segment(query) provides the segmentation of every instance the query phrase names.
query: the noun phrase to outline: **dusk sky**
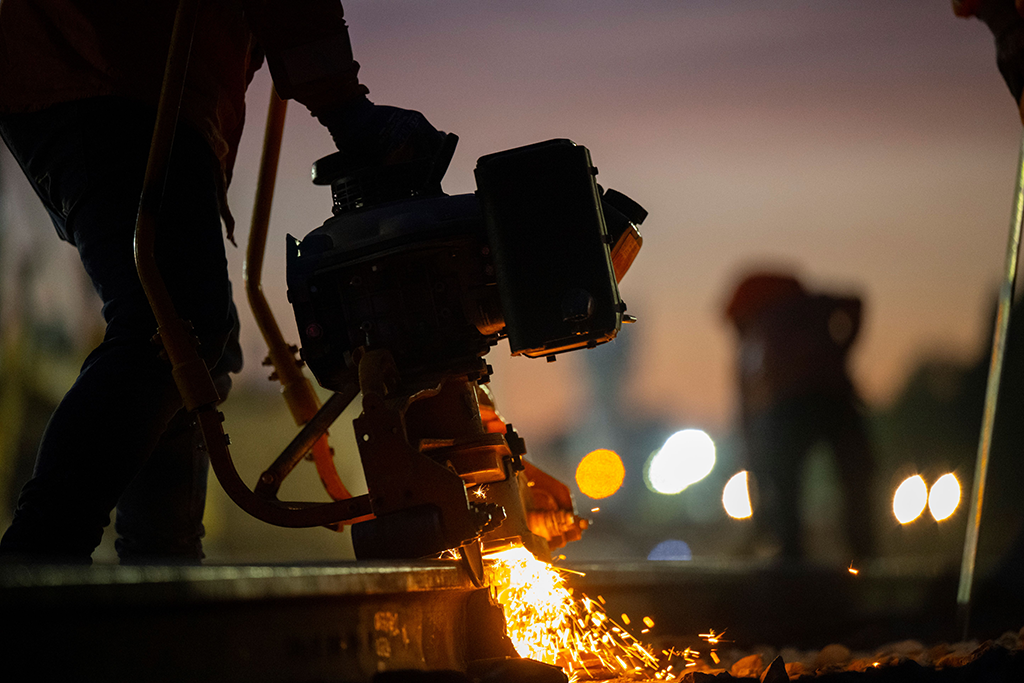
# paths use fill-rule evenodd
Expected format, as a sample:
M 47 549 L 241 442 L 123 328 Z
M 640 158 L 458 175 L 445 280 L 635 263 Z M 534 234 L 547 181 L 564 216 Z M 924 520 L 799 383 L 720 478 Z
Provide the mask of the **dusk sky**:
M 864 295 L 866 318 L 852 367 L 868 401 L 881 406 L 899 390 L 913 362 L 927 352 L 967 359 L 979 353 L 1003 263 L 1020 130 L 1016 109 L 996 70 L 991 37 L 982 23 L 954 18 L 947 2 L 865 0 L 855 3 L 783 0 L 764 4 L 732 0 L 513 2 L 348 0 L 345 4 L 354 50 L 373 101 L 421 110 L 437 127 L 460 135 L 460 144 L 443 188 L 452 194 L 472 191 L 474 162 L 481 155 L 558 136 L 589 147 L 602 185 L 620 190 L 648 208 L 643 250 L 621 285 L 621 295 L 641 322 L 621 332 L 635 337 L 630 404 L 685 426 L 727 429 L 733 411 L 733 339 L 720 311 L 738 273 L 753 263 L 794 267 L 810 286 Z M 310 162 L 333 151 L 330 138 L 300 105 L 290 106 L 265 271 L 265 287 L 289 339 L 296 336 L 284 294 L 284 234 L 304 235 L 330 217 L 330 192 L 309 182 Z M 581 354 L 569 354 L 554 364 L 508 356 L 505 343 L 490 355 L 499 407 L 529 439 L 578 424 L 589 394 Z M 270 81 L 264 69 L 250 89 L 248 127 L 230 195 L 242 248 L 230 251 L 232 275 L 242 309 L 241 270 Z M 245 341 L 250 371 L 261 377 L 262 343 L 246 310 Z M 48 231 L 42 244 L 62 248 Z

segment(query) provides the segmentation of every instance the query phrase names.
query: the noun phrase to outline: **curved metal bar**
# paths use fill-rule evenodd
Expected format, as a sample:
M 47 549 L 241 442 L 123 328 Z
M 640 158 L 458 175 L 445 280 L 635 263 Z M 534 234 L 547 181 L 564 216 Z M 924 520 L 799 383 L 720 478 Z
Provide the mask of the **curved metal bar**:
M 323 436 L 359 392 L 358 384 L 350 383 L 340 392 L 334 393 L 272 464 L 261 476 L 255 490 L 257 495 L 264 498 L 274 499 L 284 479 Z
M 268 359 L 275 369 L 275 376 L 282 385 L 282 394 L 297 425 L 305 425 L 317 415 L 320 405 L 312 384 L 304 374 L 291 346 L 286 342 L 262 290 L 261 277 L 284 126 L 287 104 L 272 88 L 269 105 L 259 174 L 246 257 L 243 272 L 247 297 L 257 325 L 268 347 Z M 312 450 L 318 473 L 329 495 L 336 501 L 352 497 L 336 471 L 325 427 L 314 441 L 298 455 L 299 460 L 307 451 Z M 262 475 L 276 481 L 276 488 L 295 465 L 279 466 L 286 454 L 282 454 L 270 469 Z M 258 484 L 257 493 L 262 492 Z
M 177 10 L 140 202 L 134 241 L 135 258 L 139 277 L 158 324 L 158 334 L 171 362 L 174 379 L 187 409 L 195 412 L 204 435 L 212 466 L 224 489 L 236 504 L 251 515 L 269 523 L 286 527 L 327 526 L 371 514 L 368 495 L 329 503 L 295 503 L 264 500 L 255 495 L 240 479 L 227 449 L 227 438 L 222 428 L 223 416 L 215 407 L 220 398 L 205 363 L 198 353 L 187 322 L 179 318 L 157 265 L 154 253 L 156 216 L 160 207 L 163 186 L 178 116 L 199 0 L 182 0 Z
M 205 438 L 212 467 L 221 485 L 230 498 L 244 511 L 260 520 L 282 527 L 298 528 L 318 526 L 328 526 L 371 514 L 369 495 L 364 495 L 330 503 L 294 503 L 266 500 L 255 495 L 240 478 L 228 452 L 226 438 L 222 428 L 223 415 L 213 408 L 198 411 L 197 416 Z
M 177 9 L 141 197 L 134 238 L 134 255 L 140 280 L 157 322 L 159 338 L 172 365 L 172 372 L 186 408 L 192 410 L 204 405 L 213 405 L 220 399 L 205 363 L 198 353 L 188 324 L 178 316 L 169 293 L 158 269 L 154 253 L 156 217 L 159 209 L 180 106 L 198 8 L 199 0 L 181 0 Z

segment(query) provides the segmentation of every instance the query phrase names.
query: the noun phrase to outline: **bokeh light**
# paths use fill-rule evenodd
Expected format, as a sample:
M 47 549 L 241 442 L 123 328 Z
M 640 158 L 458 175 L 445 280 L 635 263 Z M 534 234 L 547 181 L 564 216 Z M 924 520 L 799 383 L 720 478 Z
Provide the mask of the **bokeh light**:
M 746 519 L 752 517 L 752 510 L 748 487 L 748 475 L 747 471 L 741 471 L 731 477 L 724 487 L 722 498 L 722 502 L 725 510 L 730 517 L 736 519 Z
M 928 501 L 928 488 L 921 475 L 914 475 L 904 480 L 896 490 L 893 500 L 893 511 L 896 518 L 901 524 L 907 524 L 918 518 L 924 510 Z
M 692 560 L 692 551 L 688 544 L 682 540 L 670 539 L 659 543 L 651 550 L 647 558 L 648 560 L 657 561 L 688 561 Z
M 690 485 L 699 481 L 710 473 L 715 463 L 715 445 L 711 438 L 703 431 L 698 429 L 686 429 L 675 433 L 667 439 L 662 448 L 652 454 L 645 469 L 645 476 L 648 486 L 655 492 L 670 495 L 679 493 Z
M 598 449 L 586 455 L 579 464 L 576 470 L 575 478 L 580 491 L 585 495 L 594 499 L 600 499 L 608 497 L 617 492 L 623 483 L 625 472 L 624 466 L 619 455 L 613 451 L 606 449 Z
M 961 499 L 961 487 L 954 474 L 949 473 L 939 478 L 932 486 L 928 498 L 928 508 L 934 519 L 940 521 L 947 519 L 955 512 Z

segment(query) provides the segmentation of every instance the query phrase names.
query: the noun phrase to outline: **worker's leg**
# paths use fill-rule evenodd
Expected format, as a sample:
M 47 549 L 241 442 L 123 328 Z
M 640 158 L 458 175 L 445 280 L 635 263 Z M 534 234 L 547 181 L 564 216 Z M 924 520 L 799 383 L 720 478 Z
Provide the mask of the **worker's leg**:
M 203 523 L 209 460 L 201 431 L 196 420 L 183 407 L 174 417 L 149 458 L 118 500 L 115 526 L 118 536 L 115 545 L 122 564 L 183 563 L 197 563 L 204 557 L 202 541 L 205 531 Z M 227 398 L 232 382 L 229 373 L 237 373 L 241 368 L 241 349 L 238 342 L 238 327 L 236 323 L 219 362 L 210 370 L 222 400 Z
M 805 401 L 789 400 L 777 404 L 755 416 L 748 418 L 745 433 L 751 468 L 757 487 L 760 509 L 754 509 L 754 518 L 759 531 L 772 534 L 780 544 L 780 556 L 786 559 L 801 559 L 805 553 L 802 540 L 800 483 L 805 458 L 816 437 L 813 422 L 807 419 Z
M 0 545 L 5 554 L 26 559 L 88 562 L 118 499 L 146 460 L 182 403 L 167 365 L 150 342 L 156 324 L 136 274 L 133 253 L 134 224 L 154 119 L 151 108 L 114 98 L 99 98 L 50 108 L 39 113 L 4 117 L 0 122 L 4 138 L 53 217 L 59 233 L 75 245 L 102 301 L 107 328 L 104 340 L 87 358 L 78 378 L 53 415 L 41 443 L 34 475 L 23 490 L 15 517 Z M 216 363 L 231 328 L 231 301 L 218 211 L 216 161 L 204 140 L 192 130 L 179 128 L 163 205 L 157 223 L 156 256 L 180 315 L 192 321 L 206 361 Z
M 823 420 L 828 438 L 835 454 L 844 495 L 843 524 L 845 533 L 856 561 L 875 555 L 875 517 L 872 497 L 874 489 L 874 462 L 870 439 L 860 403 L 855 396 L 830 398 L 821 405 L 826 414 Z

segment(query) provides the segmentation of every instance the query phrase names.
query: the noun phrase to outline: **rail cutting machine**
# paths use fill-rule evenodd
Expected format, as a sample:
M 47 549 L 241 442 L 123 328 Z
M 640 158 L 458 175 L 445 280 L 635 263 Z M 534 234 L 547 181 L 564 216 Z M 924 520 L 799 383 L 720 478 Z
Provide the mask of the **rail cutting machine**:
M 245 275 L 247 293 L 292 414 L 302 429 L 251 489 L 240 478 L 231 459 L 216 390 L 195 345 L 188 323 L 177 316 L 153 257 L 153 217 L 170 145 L 187 50 L 173 50 L 170 56 L 136 230 L 136 258 L 140 277 L 158 322 L 158 335 L 187 408 L 196 414 L 216 477 L 235 504 L 259 519 L 282 527 L 350 526 L 359 559 L 407 559 L 431 556 L 457 548 L 473 579 L 482 581 L 482 553 L 520 542 L 541 558 L 579 536 L 588 523 L 576 514 L 568 487 L 527 462 L 524 441 L 499 415 L 486 387 L 491 371 L 483 356 L 504 337 L 515 355 L 554 360 L 557 355 L 612 340 L 628 317 L 617 286 L 643 243 L 638 229 L 647 211 L 621 193 L 600 188 L 588 149 L 565 139 L 553 140 L 484 156 L 476 163 L 476 193 L 447 197 L 440 186 L 458 139 L 450 134 L 436 157 L 385 167 L 347 169 L 340 154 L 324 157 L 313 166 L 313 183 L 331 187 L 334 216 L 302 239 L 288 237 L 288 290 L 301 340 L 301 362 L 285 342 L 262 295 L 260 275 L 286 103 L 272 94 Z M 353 424 L 369 493 L 353 497 L 339 479 L 325 435 L 342 411 L 361 394 L 363 411 Z M 277 497 L 282 481 L 308 454 L 312 456 L 332 502 L 282 501 Z M 335 392 L 322 406 L 299 367 L 304 361 L 322 386 Z
M 554 360 L 557 354 L 609 342 L 629 318 L 616 286 L 642 244 L 637 227 L 647 213 L 622 193 L 600 188 L 587 148 L 561 138 L 481 157 L 476 166 L 477 193 L 451 196 L 441 193 L 440 182 L 458 139 L 450 134 L 439 158 L 379 168 L 343 169 L 338 154 L 317 161 L 313 169 L 313 183 L 331 186 L 334 216 L 301 240 L 288 237 L 287 262 L 288 293 L 299 331 L 302 358 L 322 386 L 347 396 L 358 385 L 363 411 L 354 424 L 374 518 L 351 526 L 357 558 L 417 558 L 482 541 L 484 553 L 519 541 L 540 557 L 578 537 L 587 523 L 576 514 L 568 488 L 526 461 L 523 440 L 498 414 L 486 386 L 492 369 L 483 358 L 504 337 L 515 355 Z

